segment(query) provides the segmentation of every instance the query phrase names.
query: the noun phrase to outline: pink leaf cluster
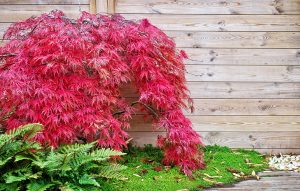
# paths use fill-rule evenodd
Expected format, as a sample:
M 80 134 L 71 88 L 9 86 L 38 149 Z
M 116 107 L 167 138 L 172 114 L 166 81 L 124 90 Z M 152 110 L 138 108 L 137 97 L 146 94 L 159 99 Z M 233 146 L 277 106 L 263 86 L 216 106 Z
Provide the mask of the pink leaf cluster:
M 11 40 L 0 49 L 0 93 L 0 116 L 7 116 L 1 118 L 0 123 L 8 129 L 14 128 L 27 123 L 37 122 L 44 124 L 45 128 L 43 132 L 36 137 L 36 141 L 56 147 L 60 144 L 70 143 L 80 140 L 91 141 L 98 140 L 99 146 L 112 148 L 120 150 L 125 147 L 128 136 L 125 130 L 130 127 L 129 121 L 133 113 L 133 105 L 127 103 L 120 91 L 120 87 L 131 82 L 139 95 L 140 109 L 148 115 L 153 115 L 153 123 L 166 128 L 166 136 L 158 137 L 158 145 L 164 149 L 164 163 L 170 165 L 178 165 L 186 174 L 190 174 L 192 170 L 203 167 L 202 154 L 197 147 L 202 144 L 199 135 L 192 129 L 190 120 L 185 117 L 181 109 L 191 107 L 186 102 L 191 102 L 185 82 L 185 69 L 183 61 L 187 56 L 185 52 L 176 50 L 174 41 L 145 19 L 137 22 L 126 20 L 120 15 L 96 15 L 83 12 L 80 18 L 76 20 L 69 19 L 60 11 L 51 11 L 53 12 L 13 24 L 6 32 L 4 37 Z M 116 111 L 122 111 L 118 115 Z

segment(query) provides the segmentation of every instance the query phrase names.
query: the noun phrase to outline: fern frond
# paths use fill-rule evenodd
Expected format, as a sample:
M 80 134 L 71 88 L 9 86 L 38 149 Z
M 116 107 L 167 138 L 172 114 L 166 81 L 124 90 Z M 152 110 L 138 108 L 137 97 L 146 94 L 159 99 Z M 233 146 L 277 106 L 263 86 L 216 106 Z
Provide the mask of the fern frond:
M 28 160 L 32 161 L 36 160 L 36 158 L 37 156 L 32 153 L 33 154 L 28 155 L 30 154 L 24 155 L 26 154 L 19 154 L 15 156 L 15 160 L 14 161 L 16 162 L 24 160 Z
M 8 163 L 13 157 L 11 156 L 12 157 L 8 157 L 3 160 L 0 160 L 0 168 Z
M 86 164 L 94 164 L 92 163 L 93 159 L 88 153 L 80 153 L 82 154 L 72 155 L 75 157 L 70 161 L 70 165 L 73 170 L 76 170 Z
M 126 178 L 120 173 L 119 172 L 127 168 L 126 166 L 118 164 L 112 164 L 110 165 L 101 167 L 100 169 L 100 173 L 96 175 L 93 176 L 96 177 L 102 177 L 110 179 L 118 179 L 122 180 Z
M 39 180 L 41 181 L 33 181 L 28 184 L 26 188 L 27 188 L 27 191 L 45 191 L 50 188 L 54 186 L 55 184 L 47 182 L 43 180 Z
M 93 159 L 93 160 L 98 161 L 104 161 L 108 159 L 112 156 L 119 156 L 124 155 L 127 153 L 123 153 L 119 151 L 114 150 L 107 148 L 101 148 L 103 149 L 99 149 L 92 151 L 90 155 Z
M 17 138 L 20 137 L 24 137 L 22 136 L 27 135 L 27 139 L 29 139 L 36 135 L 40 130 L 42 130 L 43 125 L 36 123 L 32 123 L 34 124 L 30 124 L 22 126 L 21 127 L 10 130 L 7 134 L 1 134 L 0 137 L 0 151 L 1 151 L 3 147 L 7 144 L 11 143 L 13 141 Z
M 71 153 L 67 154 L 62 154 L 54 152 L 50 152 L 50 153 L 44 162 L 45 163 L 41 163 L 41 166 L 44 166 L 49 172 L 58 171 L 68 171 L 72 170 L 71 166 L 69 164 L 70 160 L 72 160 Z
M 10 184 L 4 183 L 0 183 L 0 191 L 19 191 L 21 188 L 22 187 L 17 184 L 11 183 Z
M 98 187 L 100 187 L 100 185 L 95 179 L 93 176 L 86 174 L 84 174 L 79 180 L 79 184 L 84 185 L 92 185 Z
M 30 175 L 31 177 L 33 173 L 32 172 L 31 166 L 27 165 L 28 166 L 22 166 L 18 169 L 9 169 L 11 170 L 5 173 L 4 173 L 2 177 L 5 182 L 9 184 L 11 183 L 15 183 L 16 184 L 20 183 L 25 180 L 30 179 Z
M 63 154 L 78 153 L 85 153 L 89 152 L 90 149 L 93 148 L 96 142 L 91 142 L 93 143 L 82 144 L 78 144 L 78 143 L 70 145 L 66 145 L 59 148 L 58 152 Z
M 60 191 L 90 191 L 83 188 L 80 186 L 67 182 L 65 184 L 59 187 Z

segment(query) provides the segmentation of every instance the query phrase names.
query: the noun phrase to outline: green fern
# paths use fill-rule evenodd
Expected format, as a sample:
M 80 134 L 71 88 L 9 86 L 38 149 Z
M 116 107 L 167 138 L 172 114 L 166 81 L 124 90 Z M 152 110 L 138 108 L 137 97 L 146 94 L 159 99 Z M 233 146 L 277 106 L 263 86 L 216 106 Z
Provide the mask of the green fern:
M 6 183 L 0 183 L 0 191 L 19 191 L 21 188 L 21 186 L 17 184 L 11 183 L 10 184 Z
M 27 191 L 45 191 L 49 189 L 55 185 L 56 184 L 51 183 L 41 180 L 37 181 L 33 181 L 28 183 L 26 189 L 27 187 Z
M 79 180 L 79 184 L 84 185 L 92 185 L 98 187 L 100 187 L 100 185 L 95 179 L 93 176 L 86 174 L 84 174 Z
M 125 179 L 120 171 L 127 167 L 116 164 L 111 164 L 108 160 L 113 156 L 121 156 L 125 153 L 109 149 L 101 149 L 95 148 L 96 142 L 85 144 L 75 144 L 62 146 L 55 150 L 48 148 L 43 149 L 38 143 L 30 141 L 42 128 L 42 124 L 30 124 L 10 131 L 6 134 L 0 134 L 0 191 L 22 190 L 35 191 L 57 190 L 66 191 L 98 191 L 101 187 L 98 179 L 105 178 Z
M 2 134 L 0 137 L 0 150 L 5 145 L 10 143 L 16 139 L 21 138 L 19 137 L 23 138 L 25 134 L 27 138 L 25 139 L 29 139 L 33 137 L 40 131 L 41 131 L 43 126 L 42 125 L 37 123 L 33 123 L 33 124 L 24 125 L 24 126 L 10 130 L 7 134 Z
M 29 140 L 34 136 L 35 136 L 38 131 L 42 129 L 42 128 L 41 124 L 29 124 L 10 131 L 6 134 L 1 134 L 0 137 L 0 169 L 4 167 L 12 160 L 15 159 L 16 156 L 20 156 L 25 153 L 27 154 L 29 158 L 30 158 L 32 154 L 31 154 L 30 150 L 38 150 L 41 148 L 39 144 L 32 142 L 26 141 Z M 26 137 L 25 139 L 22 137 Z
M 96 177 L 102 177 L 110 179 L 112 178 L 122 180 L 127 179 L 119 172 L 126 169 L 127 167 L 123 165 L 117 164 L 112 164 L 107 166 L 103 166 L 100 168 L 100 172 L 96 175 L 93 176 Z
M 90 155 L 93 159 L 93 160 L 100 161 L 104 161 L 108 159 L 112 156 L 118 156 L 125 155 L 125 153 L 122 153 L 122 152 L 109 149 L 105 149 L 101 148 L 103 149 L 98 149 L 91 152 Z

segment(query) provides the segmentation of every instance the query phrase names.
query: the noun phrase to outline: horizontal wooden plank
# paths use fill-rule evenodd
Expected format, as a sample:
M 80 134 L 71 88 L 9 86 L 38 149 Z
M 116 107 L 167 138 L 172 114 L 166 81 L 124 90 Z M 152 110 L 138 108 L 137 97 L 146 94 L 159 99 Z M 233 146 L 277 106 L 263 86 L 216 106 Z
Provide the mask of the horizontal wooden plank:
M 201 64 L 210 65 L 300 65 L 300 49 L 220 49 L 198 48 L 183 48 L 184 52 L 185 50 L 189 57 L 190 58 L 184 62 L 189 65 L 197 65 Z M 10 23 L 0 23 L 0 38 L 2 37 L 6 29 L 9 27 Z
M 300 145 L 300 132 L 286 132 L 281 132 L 201 132 L 199 133 L 202 137 L 203 142 L 207 145 L 214 145 L 214 144 L 231 147 L 232 148 L 262 148 L 267 149 L 278 148 L 299 149 Z M 156 145 L 157 136 L 166 134 L 163 132 L 129 132 L 129 136 L 133 138 L 133 143 L 139 146 L 143 146 L 145 144 L 151 144 Z
M 0 23 L 0 39 L 3 39 L 3 36 L 5 32 L 12 23 Z
M 250 15 L 189 15 L 158 15 L 150 14 L 152 15 L 140 14 L 122 14 L 125 18 L 133 20 L 145 18 L 149 19 L 154 25 L 163 30 L 169 30 L 192 31 L 300 31 L 300 15 L 262 15 L 258 16 Z
M 192 98 L 265 98 L 300 98 L 300 83 L 262 83 L 228 82 L 188 82 L 187 85 L 189 89 Z
M 272 156 L 270 155 L 281 154 L 279 153 L 284 154 L 300 154 L 300 148 L 295 149 L 287 148 L 281 148 L 283 149 L 277 148 L 274 148 L 270 149 L 254 149 L 258 152 L 266 155 Z
M 300 49 L 218 49 L 196 48 L 182 48 L 189 55 L 189 59 L 185 61 L 187 65 L 188 64 L 193 64 L 197 65 L 199 64 L 222 65 L 300 65 Z M 3 36 L 4 32 L 8 27 L 11 23 L 0 23 L 0 38 Z
M 175 40 L 177 47 L 182 47 L 205 48 L 300 48 L 300 32 L 197 32 L 189 31 L 191 32 L 183 31 L 166 31 L 166 34 L 173 38 Z
M 295 48 L 300 48 L 300 42 L 299 44 L 300 36 L 300 32 L 193 32 L 171 31 L 167 31 L 167 34 L 174 39 L 176 43 L 178 48 Z M 24 19 L 31 16 L 29 14 L 26 16 L 27 12 L 22 12 L 24 13 L 14 15 L 20 19 Z M 67 16 L 74 18 L 78 16 L 80 12 L 73 11 L 75 12 L 66 12 Z M 0 12 L 0 23 L 1 21 L 1 16 L 2 12 Z M 36 12 L 36 15 L 40 14 L 42 12 Z
M 117 0 L 116 3 L 116 12 L 121 13 L 145 13 L 168 14 L 299 14 L 300 0 L 261 0 L 257 1 L 249 0 L 179 0 L 175 1 L 163 0 L 153 0 L 149 1 L 145 0 Z
M 300 49 L 218 49 L 196 48 L 184 48 L 184 49 L 189 57 L 185 64 L 194 64 L 227 65 L 300 65 Z
M 187 71 L 186 76 L 188 81 L 192 82 L 203 81 L 216 81 L 231 82 L 235 81 L 240 82 L 300 82 L 300 66 L 236 66 L 208 65 L 187 65 L 186 67 Z M 0 44 L 8 41 L 0 41 Z
M 187 65 L 186 68 L 187 72 L 186 75 L 187 81 L 241 81 L 246 82 L 244 81 L 251 82 L 300 82 L 300 66 L 232 66 L 210 65 Z
M 296 115 L 300 117 L 300 99 L 194 99 L 194 105 L 195 109 L 194 113 L 190 113 L 190 111 L 184 111 L 185 115 L 190 116 L 194 115 L 195 116 L 220 116 L 218 115 L 227 116 L 232 116 L 236 115 L 241 116 L 247 116 L 251 115 L 256 116 L 260 116 L 269 115 L 274 116 L 278 115 L 283 116 Z M 126 100 L 130 103 L 137 100 L 137 98 L 127 98 Z M 137 114 L 141 114 L 139 111 Z
M 269 174 L 261 176 L 261 173 L 258 174 L 260 178 L 258 182 L 256 179 L 255 179 L 243 181 L 230 186 L 219 188 L 212 188 L 207 190 L 212 191 L 245 191 L 258 190 L 273 191 L 278 190 L 299 191 L 300 189 L 300 185 L 299 187 L 300 179 L 300 174 L 296 172 L 285 172 L 280 175 L 279 175 L 275 171 L 273 175 L 273 172 Z
M 123 14 L 124 17 L 128 19 L 132 19 L 136 20 L 146 18 L 153 24 L 159 28 L 163 30 L 170 30 L 193 31 L 300 31 L 300 15 L 239 15 L 175 15 L 153 14 Z
M 73 18 L 77 18 L 80 14 L 79 7 L 78 5 L 0 5 L 0 22 L 15 22 L 23 20 L 28 18 L 32 16 L 37 16 L 41 14 L 46 12 L 46 13 L 56 9 L 61 10 L 69 17 Z M 89 5 L 82 5 L 80 6 L 82 11 L 89 11 Z
M 188 118 L 190 119 L 193 125 L 193 129 L 196 131 L 214 131 L 227 132 L 233 131 L 237 132 L 250 131 L 257 131 L 261 132 L 266 131 L 300 131 L 300 116 L 239 116 L 189 116 Z M 165 131 L 165 129 L 161 127 L 156 127 L 152 124 L 150 119 L 145 121 L 142 115 L 135 115 L 131 121 L 131 127 L 128 131 L 130 132 L 141 131 L 149 132 L 154 131 Z
M 259 176 L 267 178 L 278 177 L 282 177 L 282 176 L 286 178 L 290 177 L 294 178 L 295 177 L 299 177 L 300 175 L 299 173 L 291 171 L 276 171 L 266 170 L 262 172 L 257 173 L 259 174 Z
M 31 4 L 63 4 L 89 4 L 90 2 L 90 0 L 78 0 L 80 1 L 74 0 L 0 0 L 0 5 L 3 4 L 11 5 L 16 4 L 24 4 L 22 5 Z
M 204 82 L 198 81 L 200 82 L 188 82 L 187 86 L 190 91 L 190 96 L 193 98 L 300 98 L 300 83 L 281 83 L 271 82 L 267 83 L 243 82 Z M 129 85 L 123 87 L 122 90 L 123 95 L 127 97 L 138 97 L 136 91 L 133 86 Z
M 194 99 L 195 112 L 189 115 L 300 115 L 300 99 Z

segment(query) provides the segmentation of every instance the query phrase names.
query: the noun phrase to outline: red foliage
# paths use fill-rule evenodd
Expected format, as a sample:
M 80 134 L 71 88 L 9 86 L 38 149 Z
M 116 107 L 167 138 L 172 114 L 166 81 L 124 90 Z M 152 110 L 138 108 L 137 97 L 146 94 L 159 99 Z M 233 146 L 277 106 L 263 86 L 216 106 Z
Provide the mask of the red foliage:
M 95 15 L 83 12 L 81 17 L 76 20 L 67 19 L 61 11 L 53 11 L 49 14 L 44 14 L 38 17 L 14 24 L 7 30 L 4 37 L 11 39 L 7 44 L 0 48 L 0 60 L 3 64 L 0 68 L 0 115 L 4 116 L 0 122 L 8 129 L 15 128 L 23 124 L 37 122 L 45 125 L 44 131 L 36 137 L 39 142 L 53 146 L 57 146 L 62 143 L 71 143 L 80 139 L 88 141 L 98 140 L 100 147 L 109 147 L 120 150 L 126 145 L 127 134 L 124 130 L 129 127 L 129 120 L 133 111 L 133 105 L 128 104 L 120 93 L 120 87 L 128 83 L 133 83 L 140 96 L 138 102 L 142 111 L 153 116 L 153 122 L 163 127 L 168 131 L 166 137 L 159 137 L 158 144 L 165 152 L 164 164 L 178 164 L 186 174 L 190 174 L 191 170 L 203 167 L 202 154 L 196 147 L 202 144 L 197 133 L 192 130 L 190 121 L 183 114 L 180 108 L 189 108 L 185 101 L 190 101 L 185 84 L 184 68 L 183 59 L 188 58 L 184 51 L 176 52 L 175 43 L 166 35 L 146 20 L 138 22 L 129 21 L 118 15 L 109 16 L 103 15 Z

